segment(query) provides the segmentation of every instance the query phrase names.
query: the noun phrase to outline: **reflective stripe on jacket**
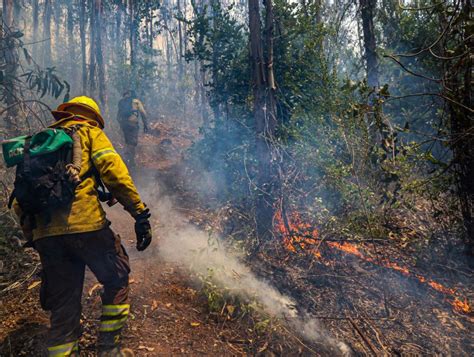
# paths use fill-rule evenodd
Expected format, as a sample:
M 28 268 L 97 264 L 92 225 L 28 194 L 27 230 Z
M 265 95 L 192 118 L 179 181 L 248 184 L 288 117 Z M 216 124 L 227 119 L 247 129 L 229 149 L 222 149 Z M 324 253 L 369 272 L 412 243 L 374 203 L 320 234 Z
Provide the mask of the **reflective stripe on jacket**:
M 94 175 L 89 174 L 94 165 L 106 187 L 131 215 L 135 216 L 143 211 L 145 207 L 139 195 L 125 164 L 120 156 L 115 150 L 104 132 L 98 127 L 96 122 L 92 120 L 76 118 L 72 115 L 55 123 L 50 127 L 70 127 L 76 125 L 80 125 L 78 132 L 81 140 L 82 152 L 82 165 L 80 175 L 85 177 L 76 189 L 74 201 L 68 211 L 63 210 L 53 211 L 51 220 L 48 224 L 41 216 L 35 216 L 36 228 L 32 231 L 34 240 L 44 237 L 94 231 L 102 229 L 106 226 L 106 216 L 99 200 L 97 190 L 98 184 Z

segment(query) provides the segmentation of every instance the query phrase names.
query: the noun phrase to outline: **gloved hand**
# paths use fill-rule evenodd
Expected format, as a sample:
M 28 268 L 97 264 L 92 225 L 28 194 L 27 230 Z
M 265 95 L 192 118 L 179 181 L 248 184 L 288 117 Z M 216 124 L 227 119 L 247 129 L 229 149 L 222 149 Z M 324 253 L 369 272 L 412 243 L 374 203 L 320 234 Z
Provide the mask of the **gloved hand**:
M 150 245 L 152 238 L 152 231 L 149 219 L 151 216 L 149 209 L 145 209 L 145 210 L 135 217 L 136 222 L 135 223 L 135 231 L 137 239 L 137 244 L 136 246 L 138 251 L 142 251 L 146 249 Z
M 144 133 L 150 133 L 148 132 L 150 131 L 148 126 L 146 123 L 144 126 Z

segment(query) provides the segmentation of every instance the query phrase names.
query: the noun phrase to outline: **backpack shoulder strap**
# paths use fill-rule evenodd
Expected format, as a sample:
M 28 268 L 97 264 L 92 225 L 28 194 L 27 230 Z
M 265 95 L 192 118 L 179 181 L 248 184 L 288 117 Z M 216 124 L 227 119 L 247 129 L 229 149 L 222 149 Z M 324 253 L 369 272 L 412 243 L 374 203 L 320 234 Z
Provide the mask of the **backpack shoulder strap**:
M 25 139 L 24 150 L 24 163 L 23 170 L 25 175 L 28 176 L 31 174 L 31 159 L 30 150 L 31 140 L 31 136 L 30 136 Z

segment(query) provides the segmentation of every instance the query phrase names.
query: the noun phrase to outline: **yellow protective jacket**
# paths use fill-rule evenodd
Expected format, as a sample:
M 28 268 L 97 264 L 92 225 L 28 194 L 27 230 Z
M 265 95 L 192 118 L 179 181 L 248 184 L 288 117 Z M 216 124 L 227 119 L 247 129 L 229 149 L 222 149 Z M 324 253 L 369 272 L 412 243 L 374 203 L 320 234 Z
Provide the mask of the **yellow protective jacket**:
M 135 216 L 144 210 L 145 206 L 140 197 L 125 164 L 120 156 L 115 150 L 106 135 L 98 126 L 97 121 L 76 117 L 71 114 L 51 125 L 51 127 L 68 127 L 79 125 L 78 133 L 81 139 L 82 153 L 82 163 L 80 175 L 85 177 L 76 189 L 74 201 L 68 211 L 63 210 L 53 211 L 51 220 L 48 224 L 40 215 L 35 217 L 36 228 L 32 230 L 33 241 L 44 237 L 100 230 L 106 226 L 106 216 L 99 200 L 97 190 L 98 184 L 94 175 L 89 175 L 91 169 L 94 165 L 106 187 L 131 215 Z M 17 203 L 16 212 L 21 213 Z

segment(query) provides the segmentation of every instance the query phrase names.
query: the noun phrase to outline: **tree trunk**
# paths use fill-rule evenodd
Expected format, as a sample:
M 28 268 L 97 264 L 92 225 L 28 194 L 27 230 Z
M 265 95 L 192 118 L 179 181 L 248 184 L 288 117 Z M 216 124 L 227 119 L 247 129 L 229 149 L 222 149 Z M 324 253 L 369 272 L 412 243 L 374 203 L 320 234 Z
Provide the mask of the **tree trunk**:
M 172 78 L 172 41 L 170 32 L 171 32 L 170 24 L 169 19 L 170 21 L 170 16 L 169 1 L 162 5 L 167 7 L 162 8 L 166 11 L 162 12 L 163 16 L 163 21 L 165 29 L 165 40 L 166 56 L 167 78 L 168 83 L 170 84 L 168 88 L 169 92 L 175 93 L 175 82 Z
M 2 7 L 2 20 L 5 26 L 5 28 L 4 29 L 2 25 L 2 36 L 3 34 L 6 39 L 8 37 L 8 33 L 12 30 L 13 25 L 14 13 L 14 0 L 3 0 Z
M 51 65 L 51 49 L 52 45 L 51 32 L 51 11 L 52 13 L 51 4 L 51 0 L 45 0 L 44 4 L 43 23 L 43 40 L 45 41 L 43 44 L 43 65 L 47 67 Z
M 212 48 L 212 54 L 211 71 L 212 81 L 216 86 L 218 82 L 218 49 L 214 45 L 213 41 Z M 217 29 L 216 18 L 218 15 L 216 7 L 220 6 L 219 5 L 219 0 L 211 0 L 210 5 L 211 9 L 211 14 L 212 22 L 211 26 L 213 27 L 214 31 L 218 31 Z M 214 117 L 214 121 L 220 120 L 221 116 L 221 111 L 220 104 L 215 101 L 210 101 Z
M 86 1 L 80 0 L 80 18 L 79 22 L 80 28 L 81 52 L 82 66 L 82 90 L 85 94 L 86 91 L 88 78 L 87 75 L 87 69 L 86 46 Z
M 445 88 L 445 96 L 454 101 L 447 101 L 450 115 L 451 144 L 458 184 L 458 194 L 465 232 L 464 236 L 467 255 L 474 255 L 474 124 L 472 112 L 467 108 L 472 108 L 472 94 L 471 90 L 472 80 L 473 56 L 468 52 L 455 61 L 446 61 Z M 461 13 L 460 20 L 455 28 L 451 29 L 451 33 L 446 36 L 446 40 L 458 38 L 456 53 L 463 53 L 466 48 L 473 48 L 474 44 L 473 34 L 468 32 L 471 7 L 469 0 L 461 0 Z M 448 46 L 452 49 L 453 43 Z M 446 57 L 451 56 L 447 52 Z
M 130 35 L 129 39 L 130 53 L 130 64 L 132 68 L 132 71 L 135 67 L 136 63 L 136 49 L 137 41 L 136 39 L 137 25 L 135 17 L 136 16 L 135 11 L 135 4 L 134 0 L 129 0 L 129 27 Z
M 376 0 L 360 0 L 360 5 L 364 38 L 364 43 L 366 66 L 368 87 L 379 87 L 378 61 L 376 51 L 376 43 L 374 27 L 374 14 L 376 7 Z
M 89 55 L 89 89 L 91 94 L 94 95 L 96 91 L 97 87 L 96 68 L 96 58 L 97 36 L 97 20 L 96 22 L 97 13 L 95 8 L 95 4 L 96 0 L 90 0 L 89 4 L 90 6 L 90 39 L 89 44 L 90 42 Z
M 98 77 L 99 99 L 100 103 L 105 107 L 106 103 L 106 93 L 105 70 L 105 65 L 103 56 L 102 45 L 102 34 L 103 30 L 102 19 L 102 0 L 94 0 L 94 7 L 93 12 L 95 13 L 94 18 L 95 22 L 94 26 L 96 30 L 95 31 L 95 59 L 97 66 Z
M 23 5 L 21 1 L 15 0 L 13 2 L 13 17 L 14 21 L 16 21 L 18 26 L 20 20 L 22 5 Z
M 210 122 L 208 108 L 207 94 L 205 85 L 206 83 L 206 72 L 202 65 L 201 65 L 199 69 L 200 75 L 199 84 L 200 100 L 201 116 L 203 121 L 203 125 L 205 128 L 209 128 L 210 124 Z
M 187 20 L 186 16 L 187 12 L 187 1 L 185 0 L 184 1 L 183 8 L 184 6 L 183 17 L 184 21 L 183 26 L 183 30 L 184 44 L 183 42 L 184 53 L 186 53 L 188 48 L 188 35 Z
M 272 160 L 274 153 L 274 144 L 276 124 L 275 88 L 273 70 L 273 8 L 271 0 L 264 1 L 266 11 L 265 24 L 265 45 L 262 40 L 261 31 L 260 9 L 258 0 L 249 0 L 249 19 L 250 41 L 250 50 L 253 74 L 253 83 L 254 103 L 253 107 L 256 133 L 256 152 L 258 165 L 257 180 L 256 215 L 256 228 L 259 241 L 269 240 L 272 236 L 273 226 L 273 219 L 275 215 L 275 190 L 277 182 L 274 164 Z M 266 59 L 263 50 L 264 44 L 266 48 Z
M 54 8 L 53 6 L 54 12 L 54 41 L 53 41 L 55 49 L 54 54 L 55 59 L 57 59 L 59 54 L 62 49 L 61 42 L 62 44 L 62 40 L 60 36 L 60 28 L 62 21 L 62 5 L 60 1 L 55 1 L 54 3 L 53 1 Z
M 113 41 L 110 45 L 112 49 L 112 54 L 111 52 L 113 62 L 117 63 L 122 60 L 124 56 L 122 56 L 124 45 L 123 47 L 122 28 L 122 21 L 123 17 L 121 16 L 126 12 L 126 7 L 122 1 L 118 1 L 115 16 L 115 20 L 113 26 L 113 30 L 111 34 Z
M 153 13 L 153 9 L 150 9 L 148 15 L 148 22 L 149 20 L 148 27 L 148 44 L 152 54 L 154 38 L 153 23 L 154 18 Z
M 186 17 L 187 5 L 186 0 L 183 0 L 183 8 L 180 12 L 183 19 L 183 23 L 181 24 L 182 28 L 180 28 L 180 32 L 182 33 L 180 41 L 180 46 L 181 68 L 181 82 L 182 94 L 183 98 L 187 98 L 187 86 L 183 83 L 187 73 L 187 61 L 185 61 L 184 57 L 187 51 L 187 34 Z M 183 116 L 186 117 L 188 112 L 188 101 L 185 99 L 183 107 Z
M 179 18 L 178 22 L 178 26 L 179 48 L 178 69 L 179 82 L 181 86 L 181 84 L 183 77 L 183 37 L 182 26 L 182 22 L 181 18 L 183 17 L 183 13 L 181 9 L 181 1 L 177 0 L 177 9 Z
M 33 33 L 32 40 L 34 44 L 32 46 L 32 53 L 34 58 L 38 58 L 38 50 L 39 44 L 35 43 L 38 41 L 38 35 L 39 15 L 39 0 L 33 0 L 32 6 L 33 16 Z
M 5 118 L 6 128 L 10 133 L 15 134 L 18 132 L 17 117 L 18 113 L 17 98 L 17 88 L 16 83 L 17 71 L 19 63 L 19 59 L 17 45 L 15 38 L 11 36 L 11 32 L 14 31 L 14 22 L 13 18 L 14 10 L 14 0 L 3 0 L 3 7 L 2 18 L 3 22 L 2 27 L 2 34 L 5 46 L 2 52 L 5 62 L 3 85 L 3 92 L 5 103 L 8 109 Z
M 76 55 L 76 48 L 74 38 L 74 11 L 73 4 L 71 0 L 67 5 L 67 43 L 68 47 L 69 65 L 71 80 L 74 86 L 76 85 L 77 81 L 77 71 L 75 67 L 76 65 L 75 61 Z

